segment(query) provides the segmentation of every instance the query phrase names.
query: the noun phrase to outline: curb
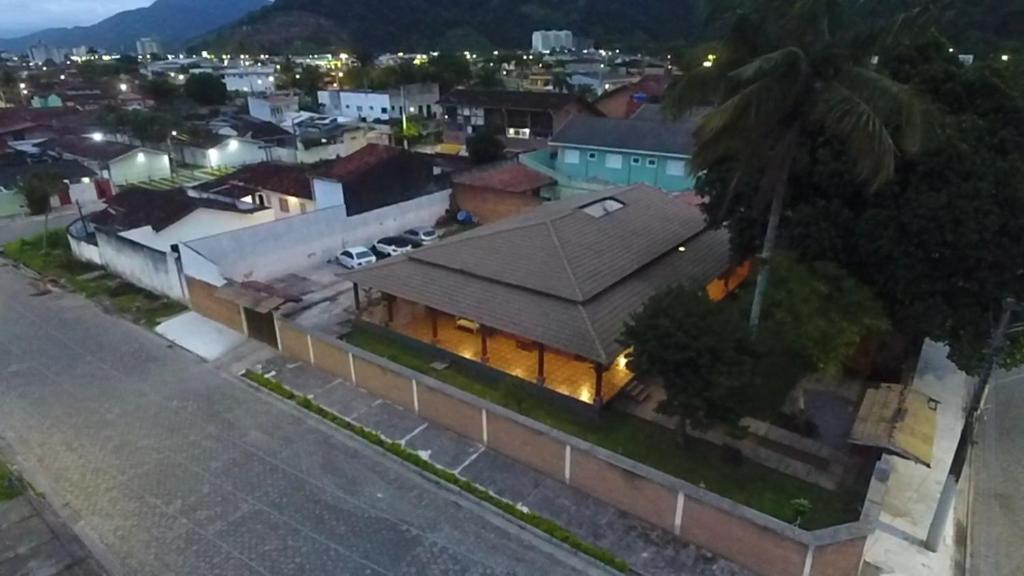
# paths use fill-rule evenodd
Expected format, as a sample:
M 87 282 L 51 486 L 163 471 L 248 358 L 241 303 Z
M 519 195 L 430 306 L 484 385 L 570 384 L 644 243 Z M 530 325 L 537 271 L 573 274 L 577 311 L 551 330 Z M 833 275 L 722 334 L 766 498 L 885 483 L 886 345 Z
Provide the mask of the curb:
M 562 554 L 571 556 L 576 568 L 585 569 L 587 574 L 623 574 L 613 568 L 589 556 L 536 528 L 506 513 L 493 505 L 474 496 L 424 470 L 389 453 L 384 449 L 369 442 L 354 433 L 339 427 L 266 389 L 238 374 L 230 373 L 230 377 L 253 389 L 276 403 L 284 405 L 320 426 L 336 434 L 340 433 L 352 437 L 362 446 L 378 454 L 386 456 L 386 460 L 397 464 L 413 472 L 419 477 L 442 489 L 456 505 L 487 513 L 485 517 L 490 521 L 508 523 L 545 542 Z M 644 576 L 630 566 L 629 574 Z M 303 396 L 296 393 L 299 398 Z

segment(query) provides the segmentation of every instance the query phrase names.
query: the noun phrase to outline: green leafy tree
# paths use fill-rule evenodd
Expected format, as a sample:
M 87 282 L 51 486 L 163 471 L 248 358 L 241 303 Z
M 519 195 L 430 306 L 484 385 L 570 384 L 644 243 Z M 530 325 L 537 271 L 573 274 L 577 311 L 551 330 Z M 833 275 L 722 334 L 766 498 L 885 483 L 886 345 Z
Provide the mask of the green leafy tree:
M 201 73 L 197 74 L 190 74 L 185 82 L 184 89 L 185 95 L 197 103 L 205 106 L 222 105 L 226 103 L 228 94 L 226 86 L 222 80 L 217 75 L 206 73 Z
M 159 105 L 163 105 L 172 101 L 178 94 L 178 88 L 166 78 L 154 78 L 142 84 L 142 92 L 144 96 L 152 100 Z
M 724 185 L 713 191 L 728 197 L 741 192 L 759 196 L 755 207 L 769 206 L 750 318 L 751 329 L 756 332 L 760 320 L 772 256 L 795 158 L 811 149 L 808 134 L 822 131 L 847 148 L 857 176 L 864 190 L 876 190 L 892 178 L 899 150 L 912 152 L 918 148 L 922 130 L 921 104 L 909 88 L 884 76 L 870 65 L 871 52 L 853 41 L 854 36 L 836 28 L 838 9 L 845 3 L 839 0 L 809 0 L 801 2 L 773 0 L 762 2 L 762 11 L 738 15 L 712 66 L 699 68 L 674 85 L 667 102 L 670 110 L 680 115 L 710 100 L 716 107 L 701 119 L 696 132 L 696 149 L 692 161 L 694 171 L 715 170 Z
M 681 286 L 676 286 L 656 294 L 626 323 L 620 342 L 631 348 L 628 367 L 635 373 L 660 377 L 664 384 L 667 397 L 658 408 L 662 413 L 683 417 L 693 428 L 704 429 L 715 423 L 734 424 L 741 415 L 738 409 L 742 402 L 744 388 L 749 385 L 756 357 L 754 345 L 735 308 L 712 302 L 704 292 Z
M 51 199 L 59 194 L 68 190 L 68 185 L 57 174 L 50 172 L 37 172 L 29 175 L 22 181 L 18 189 L 19 193 L 23 196 L 30 213 L 34 215 L 44 215 L 43 253 L 47 252 L 47 239 L 49 235 L 48 218 L 51 211 Z
M 505 145 L 503 141 L 493 132 L 489 130 L 481 130 L 469 137 L 466 143 L 467 153 L 474 164 L 484 164 L 498 161 L 504 159 Z
M 786 253 L 777 253 L 772 260 L 774 280 L 767 292 L 764 322 L 759 340 L 776 342 L 788 348 L 790 355 L 801 358 L 805 364 L 817 371 L 838 372 L 865 337 L 881 335 L 889 330 L 890 326 L 883 303 L 874 295 L 870 289 L 833 263 L 821 262 L 805 264 Z

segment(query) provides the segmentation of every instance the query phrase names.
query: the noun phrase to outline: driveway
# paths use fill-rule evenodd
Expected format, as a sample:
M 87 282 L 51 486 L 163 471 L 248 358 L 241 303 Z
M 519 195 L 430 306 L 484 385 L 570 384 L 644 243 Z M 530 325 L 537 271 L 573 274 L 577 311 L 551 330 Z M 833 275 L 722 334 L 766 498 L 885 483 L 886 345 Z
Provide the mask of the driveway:
M 78 518 L 88 540 L 97 540 L 117 572 L 133 576 L 176 574 L 186 575 L 447 574 L 562 574 L 605 573 L 604 569 L 527 531 L 481 505 L 427 479 L 409 467 L 350 436 L 335 432 L 294 408 L 243 385 L 142 328 L 108 316 L 78 296 L 58 293 L 37 297 L 26 279 L 8 266 L 0 269 L 0 435 L 11 445 L 26 476 L 46 490 L 48 498 Z

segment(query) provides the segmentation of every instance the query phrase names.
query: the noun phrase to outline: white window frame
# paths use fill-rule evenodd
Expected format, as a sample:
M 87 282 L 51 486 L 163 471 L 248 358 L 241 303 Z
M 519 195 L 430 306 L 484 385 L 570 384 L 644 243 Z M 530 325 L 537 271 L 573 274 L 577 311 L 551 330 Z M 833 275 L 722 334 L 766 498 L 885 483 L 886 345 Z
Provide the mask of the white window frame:
M 634 166 L 641 166 L 642 164 L 642 158 L 638 156 L 632 156 L 631 159 L 631 165 Z
M 606 153 L 604 163 L 606 168 L 613 169 L 622 169 L 623 165 L 623 154 Z
M 596 161 L 597 159 L 597 152 L 592 151 L 587 153 L 587 160 L 590 161 Z
M 646 167 L 651 168 L 656 168 L 658 162 L 656 158 L 648 158 L 646 161 Z
M 566 164 L 580 164 L 580 154 L 579 150 L 565 149 L 563 152 L 563 162 Z

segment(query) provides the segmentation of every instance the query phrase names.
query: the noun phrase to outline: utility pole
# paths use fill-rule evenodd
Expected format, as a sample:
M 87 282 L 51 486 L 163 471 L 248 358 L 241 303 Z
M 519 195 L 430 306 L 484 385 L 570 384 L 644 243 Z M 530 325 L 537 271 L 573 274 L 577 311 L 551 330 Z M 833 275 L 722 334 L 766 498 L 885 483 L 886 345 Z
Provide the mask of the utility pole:
M 1021 309 L 1021 304 L 1012 298 L 1005 298 L 1002 304 L 1002 310 L 999 322 L 992 336 L 988 351 L 971 400 L 952 461 L 948 476 L 945 481 L 925 542 L 927 549 L 933 552 L 937 551 L 951 511 L 957 486 L 962 476 L 974 439 L 977 417 L 981 411 L 987 395 L 992 375 L 1005 349 L 1007 342 L 1007 336 L 1011 329 L 1011 322 L 1013 314 Z

